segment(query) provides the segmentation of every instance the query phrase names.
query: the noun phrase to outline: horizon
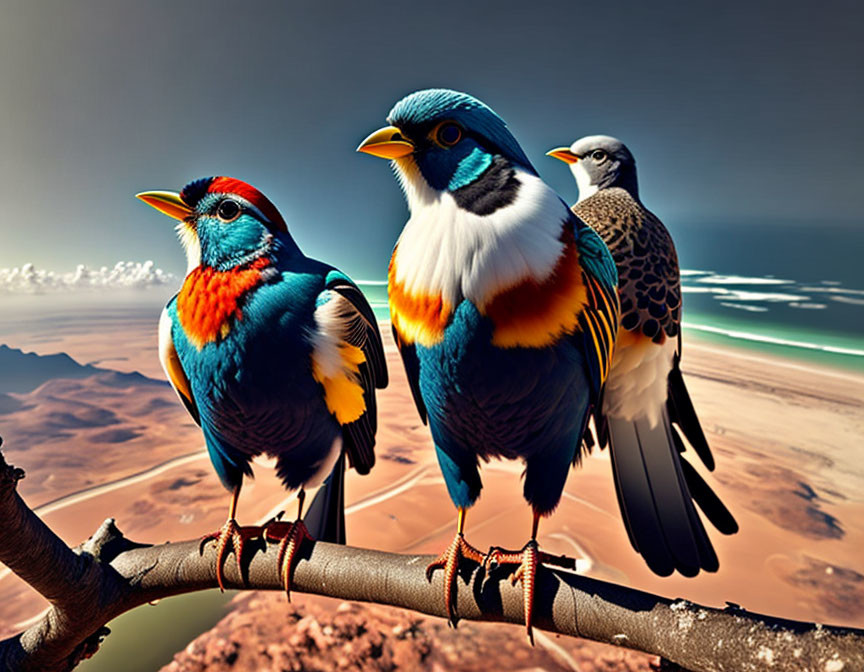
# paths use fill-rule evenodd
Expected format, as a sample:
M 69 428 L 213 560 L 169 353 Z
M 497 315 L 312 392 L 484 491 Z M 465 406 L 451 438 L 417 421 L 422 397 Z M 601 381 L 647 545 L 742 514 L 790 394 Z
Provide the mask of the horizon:
M 860 6 L 835 0 L 836 11 L 792 7 L 773 1 L 752 8 L 681 6 L 673 1 L 595 6 L 559 1 L 533 5 L 449 2 L 410 9 L 386 2 L 371 10 L 344 2 L 334 23 L 332 6 L 244 5 L 218 1 L 201 6 L 166 1 L 108 7 L 92 0 L 70 6 L 54 0 L 43 3 L 14 2 L 0 29 L 3 47 L 11 57 L 0 59 L 0 84 L 9 94 L 0 132 L 5 151 L 0 163 L 0 192 L 8 209 L 1 228 L 0 268 L 32 264 L 52 271 L 151 259 L 166 272 L 182 273 L 183 259 L 170 225 L 132 198 L 135 192 L 156 188 L 177 189 L 201 175 L 228 174 L 256 185 L 276 203 L 305 252 L 359 277 L 371 277 L 383 267 L 406 217 L 405 201 L 389 169 L 353 151 L 359 141 L 382 123 L 392 104 L 412 90 L 441 85 L 468 91 L 494 108 L 506 121 L 544 179 L 571 203 L 578 193 L 569 171 L 543 154 L 550 148 L 599 131 L 620 137 L 636 154 L 643 200 L 683 240 L 691 224 L 746 222 L 775 227 L 812 225 L 829 220 L 853 233 L 861 228 L 857 191 L 863 176 L 864 131 L 856 114 L 864 104 L 863 88 L 850 86 L 864 55 L 851 15 L 864 15 Z M 201 50 L 186 49 L 190 40 L 203 43 Z

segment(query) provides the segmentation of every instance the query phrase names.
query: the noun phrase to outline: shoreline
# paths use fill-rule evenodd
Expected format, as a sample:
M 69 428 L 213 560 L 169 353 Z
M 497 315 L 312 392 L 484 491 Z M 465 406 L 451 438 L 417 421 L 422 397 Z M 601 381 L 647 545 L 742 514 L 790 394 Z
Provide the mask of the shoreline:
M 163 287 L 131 291 L 115 295 L 70 295 L 50 294 L 22 295 L 14 294 L 0 295 L 0 304 L 6 301 L 12 310 L 0 328 L 0 342 L 28 350 L 32 345 L 45 346 L 63 341 L 63 335 L 94 327 L 94 318 L 100 329 L 122 328 L 127 324 L 137 322 L 150 327 L 155 334 L 159 314 L 170 291 Z M 683 328 L 685 339 L 698 339 L 739 348 L 783 356 L 800 361 L 804 360 L 838 369 L 864 372 L 864 351 L 857 336 L 846 331 L 812 331 L 792 324 L 768 323 L 701 310 L 698 305 L 685 310 Z M 389 325 L 386 297 L 386 281 L 361 280 L 357 283 L 364 291 L 381 325 Z M 20 335 L 29 333 L 30 339 L 22 341 Z M 707 270 L 690 273 L 711 274 Z M 864 290 L 842 290 L 853 293 Z M 80 308 L 69 308 L 70 302 Z M 827 287 L 821 291 L 837 288 Z

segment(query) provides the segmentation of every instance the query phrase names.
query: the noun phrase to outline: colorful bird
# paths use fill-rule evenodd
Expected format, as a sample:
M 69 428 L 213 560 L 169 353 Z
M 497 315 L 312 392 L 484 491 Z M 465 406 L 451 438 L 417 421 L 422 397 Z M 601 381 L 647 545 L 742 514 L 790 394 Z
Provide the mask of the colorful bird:
M 245 540 L 263 533 L 269 541 L 280 540 L 279 563 L 288 596 L 293 558 L 303 539 L 313 536 L 344 543 L 343 478 L 344 453 L 358 473 L 365 474 L 373 467 L 376 420 L 375 390 L 387 385 L 387 370 L 376 318 L 360 290 L 347 276 L 331 266 L 305 256 L 294 241 L 280 213 L 262 193 L 242 181 L 226 177 L 212 177 L 191 182 L 180 193 L 157 191 L 139 193 L 138 198 L 180 222 L 177 229 L 187 255 L 188 271 L 182 287 L 163 310 L 159 331 L 160 359 L 171 384 L 203 432 L 209 455 L 222 484 L 233 493 L 226 525 L 201 541 L 217 539 L 217 580 L 223 588 L 223 564 L 231 546 L 239 565 Z M 264 527 L 240 527 L 234 518 L 244 476 L 251 476 L 250 460 L 261 453 L 276 459 L 276 473 L 288 490 L 300 489 L 297 521 L 293 525 L 276 521 Z M 332 475 L 313 503 L 305 522 L 302 518 L 305 488 L 317 485 Z
M 570 165 L 579 189 L 579 200 L 571 210 L 600 234 L 610 249 L 618 269 L 622 318 L 602 406 L 596 421 L 600 445 L 610 444 L 611 462 L 622 516 L 632 544 L 654 572 L 665 577 L 676 570 L 688 577 L 703 571 L 716 571 L 720 563 L 694 505 L 694 499 L 708 518 L 724 535 L 738 531 L 736 521 L 714 492 L 681 454 L 686 449 L 674 425 L 682 432 L 709 470 L 714 469 L 714 461 L 680 371 L 681 341 L 681 293 L 678 261 L 673 241 L 661 221 L 640 202 L 634 156 L 623 143 L 609 136 L 589 136 L 547 154 Z
M 536 539 L 540 517 L 551 515 L 559 502 L 571 465 L 580 462 L 582 437 L 591 409 L 598 405 L 619 323 L 614 261 L 599 236 L 573 214 L 557 194 L 542 181 L 501 118 L 472 95 L 435 88 L 414 93 L 395 104 L 388 117 L 390 125 L 369 135 L 357 150 L 392 161 L 409 203 L 410 216 L 391 257 L 388 284 L 392 326 L 420 416 L 428 422 L 448 492 L 458 512 L 455 540 L 426 571 L 443 568 L 446 611 L 455 622 L 451 592 L 460 558 L 520 565 L 511 578 L 522 582 L 526 628 L 531 639 L 534 581 L 538 562 L 555 561 L 538 550 Z M 523 459 L 525 466 L 523 495 L 534 511 L 531 539 L 519 553 L 494 549 L 484 556 L 463 537 L 466 511 L 480 496 L 479 458 Z

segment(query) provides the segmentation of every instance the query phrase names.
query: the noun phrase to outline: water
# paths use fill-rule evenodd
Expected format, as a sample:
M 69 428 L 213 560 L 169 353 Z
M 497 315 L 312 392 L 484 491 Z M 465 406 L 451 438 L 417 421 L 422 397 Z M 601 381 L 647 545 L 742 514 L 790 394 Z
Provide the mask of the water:
M 669 225 L 678 249 L 682 272 L 685 331 L 707 340 L 840 367 L 864 370 L 864 227 L 847 224 L 700 224 Z M 377 315 L 384 320 L 388 316 L 385 283 L 383 278 L 361 281 L 361 285 Z
M 228 604 L 235 591 L 224 594 L 217 590 L 213 589 L 164 599 L 153 605 L 144 605 L 122 615 L 107 625 L 112 632 L 104 641 L 97 655 L 81 664 L 77 669 L 83 672 L 153 672 L 168 664 L 176 653 L 183 650 L 194 638 L 212 628 L 226 615 Z

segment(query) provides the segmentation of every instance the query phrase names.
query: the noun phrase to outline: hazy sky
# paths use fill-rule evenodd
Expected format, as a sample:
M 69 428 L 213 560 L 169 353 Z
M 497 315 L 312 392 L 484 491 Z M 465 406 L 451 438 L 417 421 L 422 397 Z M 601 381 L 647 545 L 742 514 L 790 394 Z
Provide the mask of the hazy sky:
M 570 202 L 577 190 L 564 166 L 542 153 L 585 134 L 608 133 L 622 138 L 637 155 L 644 201 L 671 226 L 705 222 L 765 223 L 841 221 L 860 228 L 864 165 L 862 5 L 852 0 L 815 3 L 595 2 L 297 2 L 1 0 L 0 7 L 0 193 L 4 210 L 0 231 L 0 267 L 31 263 L 64 271 L 79 263 L 111 265 L 119 259 L 150 260 L 172 272 L 185 268 L 170 222 L 131 197 L 137 190 L 181 187 L 192 178 L 223 173 L 254 183 L 278 204 L 301 247 L 359 277 L 382 277 L 392 245 L 406 217 L 402 196 L 385 162 L 353 152 L 360 139 L 382 124 L 392 103 L 411 90 L 437 85 L 461 89 L 480 97 L 503 116 L 541 173 Z

